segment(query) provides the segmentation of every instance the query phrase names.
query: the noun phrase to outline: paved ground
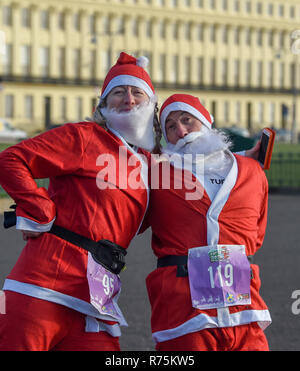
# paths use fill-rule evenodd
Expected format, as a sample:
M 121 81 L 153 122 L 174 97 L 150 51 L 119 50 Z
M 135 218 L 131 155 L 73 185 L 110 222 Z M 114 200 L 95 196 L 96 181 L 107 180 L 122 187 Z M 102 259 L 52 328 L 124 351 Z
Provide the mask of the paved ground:
M 300 245 L 298 240 L 300 225 L 299 221 L 300 201 L 300 196 L 278 195 L 271 195 L 269 205 L 269 221 L 264 246 L 256 255 L 256 261 L 260 267 L 262 283 L 261 294 L 269 306 L 273 322 L 266 331 L 271 350 L 300 350 L 300 315 L 293 315 L 291 308 L 293 301 L 291 294 L 296 290 L 300 290 Z M 147 275 L 156 265 L 150 247 L 150 235 L 149 231 L 143 235 L 136 238 L 132 243 L 127 256 L 128 267 L 126 271 L 122 273 L 123 287 L 120 302 L 121 307 L 129 324 L 129 328 L 123 328 L 121 340 L 121 345 L 123 350 L 137 351 L 154 349 L 150 329 L 150 310 L 144 282 Z M 23 246 L 23 242 L 20 233 L 16 233 L 12 230 L 4 231 L 0 226 L 0 286 L 16 260 Z M 0 225 L 2 225 L 2 216 L 0 216 Z

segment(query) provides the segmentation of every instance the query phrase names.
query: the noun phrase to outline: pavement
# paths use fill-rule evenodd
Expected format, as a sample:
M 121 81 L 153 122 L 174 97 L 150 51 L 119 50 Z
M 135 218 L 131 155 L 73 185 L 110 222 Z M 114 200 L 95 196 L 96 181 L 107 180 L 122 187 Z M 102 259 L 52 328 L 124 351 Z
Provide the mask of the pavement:
M 300 314 L 293 314 L 292 306 L 295 301 L 292 297 L 293 292 L 300 289 L 300 258 L 299 229 L 300 195 L 278 195 L 272 194 L 269 198 L 269 213 L 267 230 L 263 246 L 255 256 L 255 262 L 259 265 L 262 284 L 260 293 L 269 307 L 273 322 L 265 331 L 271 351 L 300 351 Z M 151 250 L 151 233 L 148 229 L 143 235 L 137 237 L 133 240 L 126 257 L 127 261 L 127 269 L 121 273 L 122 283 L 122 291 L 119 303 L 130 327 L 122 327 L 122 336 L 120 340 L 122 351 L 149 351 L 154 350 L 154 344 L 151 337 L 150 320 L 150 308 L 145 285 L 145 278 L 155 267 L 156 262 Z M 6 276 L 13 266 L 24 245 L 21 234 L 12 229 L 6 230 L 0 228 L 0 289 Z M 3 215 L 0 215 L 0 227 L 3 223 Z

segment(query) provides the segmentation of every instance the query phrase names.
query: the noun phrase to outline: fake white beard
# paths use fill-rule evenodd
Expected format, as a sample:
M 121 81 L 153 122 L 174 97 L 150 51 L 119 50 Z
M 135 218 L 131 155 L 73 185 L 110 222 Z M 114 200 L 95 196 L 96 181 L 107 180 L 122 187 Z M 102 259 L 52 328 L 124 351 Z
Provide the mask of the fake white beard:
M 155 144 L 154 139 L 153 124 L 155 103 L 151 101 L 136 106 L 128 112 L 122 112 L 118 113 L 115 109 L 101 108 L 101 114 L 105 117 L 108 128 L 111 128 L 117 131 L 128 143 L 142 148 L 152 152 Z
M 190 133 L 183 138 L 178 140 L 176 144 L 168 143 L 163 152 L 170 156 L 176 153 L 183 156 L 191 153 L 194 165 L 198 161 L 204 161 L 204 170 L 206 174 L 221 171 L 228 167 L 232 162 L 232 161 L 225 151 L 229 149 L 231 144 L 225 134 L 214 129 L 209 129 L 203 125 L 200 131 Z M 198 159 L 196 155 L 204 155 L 202 156 L 198 156 Z

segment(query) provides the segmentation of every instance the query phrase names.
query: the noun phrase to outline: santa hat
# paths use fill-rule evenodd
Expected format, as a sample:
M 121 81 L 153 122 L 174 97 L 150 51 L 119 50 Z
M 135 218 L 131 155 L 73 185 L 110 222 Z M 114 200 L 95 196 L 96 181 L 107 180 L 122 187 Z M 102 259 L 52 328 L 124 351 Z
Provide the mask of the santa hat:
M 191 95 L 183 94 L 174 94 L 167 99 L 163 104 L 160 111 L 160 121 L 163 133 L 166 140 L 168 142 L 165 129 L 165 123 L 168 116 L 171 112 L 176 111 L 184 111 L 189 113 L 198 119 L 207 127 L 211 129 L 213 121 L 213 118 L 203 105 L 200 102 L 198 98 Z
M 136 58 L 127 54 L 122 52 L 119 57 L 116 63 L 109 71 L 104 81 L 101 94 L 101 99 L 105 98 L 112 89 L 117 86 L 125 85 L 129 85 L 133 86 L 138 87 L 144 90 L 147 95 L 151 98 L 155 95 L 155 91 L 150 78 L 148 74 L 144 68 L 147 67 L 149 61 L 148 58 L 141 56 L 143 57 Z

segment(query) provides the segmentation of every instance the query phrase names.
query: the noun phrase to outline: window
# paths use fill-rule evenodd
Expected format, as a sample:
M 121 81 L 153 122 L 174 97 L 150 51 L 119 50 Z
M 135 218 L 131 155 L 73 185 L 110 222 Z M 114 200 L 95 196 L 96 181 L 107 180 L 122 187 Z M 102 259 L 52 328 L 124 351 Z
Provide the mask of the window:
M 33 97 L 30 95 L 25 95 L 24 102 L 24 112 L 25 118 L 30 119 L 34 118 L 33 117 Z
M 262 46 L 263 35 L 263 31 L 262 30 L 258 30 L 257 33 L 257 44 L 258 46 Z
M 89 31 L 91 34 L 95 34 L 96 32 L 96 20 L 94 15 L 89 15 L 88 20 L 88 27 Z
M 184 75 L 185 75 L 184 79 L 186 83 L 190 83 L 191 81 L 191 58 L 190 56 L 186 56 L 184 60 Z
M 191 25 L 190 23 L 186 23 L 184 26 L 185 39 L 188 40 L 192 39 L 191 38 Z
M 225 122 L 227 122 L 228 124 L 229 120 L 229 112 L 230 106 L 229 108 L 229 103 L 230 102 L 226 101 L 224 103 L 224 118 Z
M 61 97 L 60 100 L 60 114 L 61 118 L 63 121 L 67 120 L 67 101 L 66 97 Z
M 151 38 L 152 36 L 152 24 L 150 20 L 147 20 L 145 24 L 146 32 L 146 36 L 147 38 Z
M 82 110 L 82 97 L 77 97 L 76 100 L 77 117 L 78 120 L 82 120 L 83 113 Z
M 216 81 L 216 60 L 215 58 L 211 58 L 210 65 L 210 83 L 213 85 L 215 85 Z
M 271 60 L 268 64 L 268 86 L 271 87 L 273 86 L 273 82 L 274 70 L 274 64 Z
M 5 117 L 8 118 L 13 118 L 14 116 L 14 96 L 12 95 L 6 95 L 5 98 Z
M 262 61 L 258 61 L 257 64 L 257 86 L 262 86 L 263 72 L 263 65 Z
M 23 75 L 27 75 L 30 74 L 31 64 L 31 47 L 27 45 L 23 45 L 25 46 L 21 46 L 21 67 L 22 73 Z
M 249 59 L 246 63 L 246 82 L 249 87 L 251 85 L 251 81 L 252 71 L 251 72 L 252 66 L 252 61 L 250 60 Z
M 203 82 L 203 57 L 198 57 L 198 78 L 199 84 L 202 84 Z
M 236 45 L 239 45 L 240 41 L 240 32 L 239 28 L 235 28 L 234 31 L 234 41 Z
M 238 86 L 240 82 L 240 62 L 237 58 L 234 62 L 234 82 L 235 86 Z
M 197 27 L 197 37 L 199 41 L 203 41 L 203 28 L 202 24 L 198 24 Z
M 40 75 L 43 77 L 47 77 L 49 74 L 49 48 L 47 47 L 41 47 L 40 50 L 40 58 L 39 62 L 40 70 Z
M 241 104 L 240 102 L 236 102 L 235 107 L 235 120 L 237 124 L 240 123 L 241 119 Z
M 1 56 L 3 61 L 3 73 L 7 75 L 11 74 L 12 72 L 12 45 L 10 44 L 5 44 L 4 48 L 5 48 L 4 54 Z
M 229 31 L 227 26 L 224 26 L 223 29 L 222 35 L 222 39 L 224 43 L 228 43 L 228 35 Z
M 246 1 L 246 11 L 247 13 L 251 13 L 251 1 L 247 0 L 249 1 Z
M 41 28 L 44 29 L 49 29 L 49 12 L 46 10 L 41 10 L 40 15 Z
M 166 55 L 164 54 L 160 54 L 159 59 L 159 64 L 158 77 L 158 81 L 160 82 L 165 81 L 166 62 Z
M 227 59 L 223 59 L 222 62 L 222 83 L 226 86 L 228 82 L 228 61 Z
M 172 67 L 170 73 L 170 80 L 171 82 L 176 83 L 177 81 L 179 69 L 178 66 L 178 56 L 176 55 L 175 54 L 172 58 Z
M 89 68 L 90 72 L 90 77 L 91 79 L 95 79 L 96 77 L 96 61 L 97 63 L 96 58 L 96 50 L 91 50 L 90 53 L 90 64 Z
M 58 52 L 58 66 L 59 76 L 61 77 L 65 77 L 66 69 L 65 70 L 66 60 L 66 51 L 65 47 L 59 47 Z
M 74 77 L 76 78 L 80 78 L 81 72 L 81 49 L 77 48 L 73 50 L 73 55 Z
M 234 4 L 234 8 L 235 12 L 239 12 L 240 10 L 240 1 L 239 0 L 235 0 Z
M 268 5 L 268 15 L 271 16 L 273 15 L 274 7 L 272 3 L 271 3 L 269 4 Z
M 283 62 L 281 62 L 279 68 L 279 81 L 280 87 L 284 87 L 284 80 L 285 70 L 285 66 Z
M 64 30 L 65 28 L 65 14 L 63 13 L 58 13 L 58 17 L 57 20 L 58 24 L 58 28 L 61 30 Z
M 279 5 L 279 16 L 282 17 L 284 16 L 284 6 L 283 5 Z
M 73 24 L 74 30 L 79 31 L 80 31 L 80 15 L 77 13 L 73 15 Z
M 269 105 L 269 121 L 271 124 L 275 124 L 275 103 L 271 102 Z
M 264 104 L 261 102 L 260 101 L 257 105 L 257 118 L 260 123 L 263 123 L 264 119 Z
M 166 34 L 166 28 L 165 23 L 164 21 L 160 21 L 158 24 L 160 38 L 165 38 Z
M 12 24 L 12 14 L 11 7 L 9 6 L 2 6 L 2 17 L 3 25 L 7 26 L 11 26 Z
M 31 19 L 30 15 L 31 17 L 30 10 L 27 8 L 23 8 L 21 11 L 21 23 L 23 27 L 28 28 L 30 27 L 31 23 Z
M 262 3 L 260 2 L 258 3 L 257 4 L 257 12 L 258 14 L 262 14 Z
M 133 18 L 131 22 L 132 29 L 132 33 L 134 36 L 138 36 L 138 23 L 136 18 Z
M 215 42 L 216 40 L 216 32 L 215 27 L 214 25 L 210 25 L 209 27 L 210 35 L 210 40 L 211 42 Z
M 251 29 L 249 28 L 245 31 L 246 35 L 245 38 L 247 39 L 245 40 L 247 45 L 250 46 L 251 44 Z

